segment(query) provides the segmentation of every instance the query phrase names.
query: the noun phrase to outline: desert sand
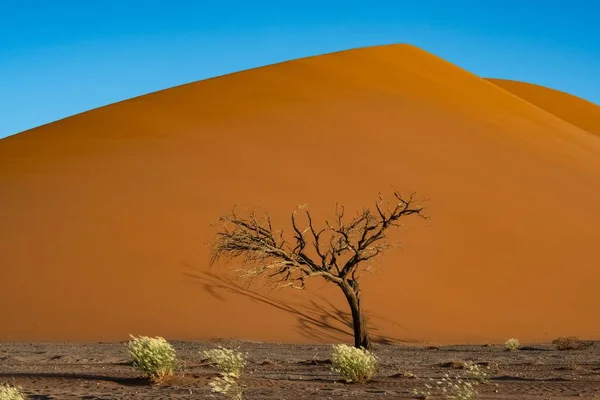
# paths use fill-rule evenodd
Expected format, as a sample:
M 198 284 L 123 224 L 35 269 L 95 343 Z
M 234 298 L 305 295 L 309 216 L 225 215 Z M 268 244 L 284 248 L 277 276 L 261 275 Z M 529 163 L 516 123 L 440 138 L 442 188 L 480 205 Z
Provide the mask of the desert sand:
M 496 79 L 489 79 L 487 80 L 509 91 L 525 100 L 558 117 L 593 134 L 600 135 L 600 114 L 598 105 L 567 93 L 533 84 L 516 81 Z
M 127 340 L 129 334 L 159 335 L 178 340 L 203 340 L 219 337 L 297 343 L 349 341 L 349 329 L 343 324 L 347 309 L 341 294 L 316 279 L 305 292 L 289 289 L 269 292 L 262 288 L 242 290 L 229 281 L 231 265 L 215 265 L 216 278 L 209 276 L 209 242 L 216 232 L 208 225 L 236 204 L 269 209 L 276 225 L 289 232 L 289 215 L 299 203 L 307 203 L 319 223 L 331 215 L 336 200 L 352 209 L 373 205 L 379 191 L 390 193 L 391 187 L 426 198 L 428 221 L 407 219 L 404 229 L 392 237 L 405 245 L 380 260 L 375 273 L 363 276 L 363 300 L 375 339 L 409 343 L 497 342 L 513 336 L 525 341 L 547 341 L 561 335 L 600 338 L 599 320 L 600 166 L 599 107 L 568 95 L 535 86 L 484 79 L 409 44 L 357 49 L 290 61 L 180 86 L 102 107 L 0 140 L 0 282 L 1 341 L 100 341 Z
M 212 393 L 209 384 L 219 372 L 202 357 L 202 352 L 220 345 L 230 348 L 238 348 L 248 356 L 248 363 L 241 381 L 244 386 L 244 398 L 255 400 L 284 399 L 288 400 L 321 399 L 417 399 L 412 390 L 425 391 L 427 385 L 435 385 L 445 374 L 466 376 L 465 361 L 476 363 L 490 377 L 489 382 L 479 385 L 477 400 L 541 400 L 600 399 L 600 347 L 597 342 L 581 350 L 557 351 L 553 345 L 524 346 L 519 352 L 506 352 L 503 346 L 398 346 L 376 345 L 375 349 L 380 361 L 380 368 L 372 381 L 364 385 L 347 384 L 332 370 L 330 346 L 321 344 L 294 344 L 258 343 L 219 340 L 198 342 L 172 342 L 178 354 L 185 362 L 184 373 L 179 373 L 168 382 L 155 387 L 141 377 L 132 368 L 126 345 L 121 343 L 11 343 L 0 346 L 0 379 L 22 387 L 24 393 L 34 399 L 125 399 L 138 398 L 160 400 L 176 399 L 223 398 Z M 430 399 L 442 399 L 438 391 L 433 390 Z

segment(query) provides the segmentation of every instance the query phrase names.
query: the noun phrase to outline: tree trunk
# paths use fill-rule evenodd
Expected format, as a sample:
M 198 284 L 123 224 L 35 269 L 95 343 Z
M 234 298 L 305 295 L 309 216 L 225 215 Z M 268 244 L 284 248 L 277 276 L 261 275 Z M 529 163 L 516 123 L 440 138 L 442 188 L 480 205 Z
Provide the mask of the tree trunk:
M 371 345 L 368 333 L 368 329 L 365 317 L 364 318 L 360 297 L 360 288 L 357 281 L 352 280 L 345 282 L 340 286 L 347 300 L 351 310 L 355 343 L 355 347 L 371 350 Z

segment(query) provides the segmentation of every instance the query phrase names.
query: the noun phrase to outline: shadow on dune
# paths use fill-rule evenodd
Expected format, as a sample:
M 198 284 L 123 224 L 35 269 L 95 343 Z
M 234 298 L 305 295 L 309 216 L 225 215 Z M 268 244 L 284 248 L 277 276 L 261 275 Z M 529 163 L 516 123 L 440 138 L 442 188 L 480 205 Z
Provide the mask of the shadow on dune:
M 186 277 L 201 285 L 204 290 L 213 297 L 221 301 L 226 301 L 226 293 L 244 297 L 270 306 L 293 315 L 296 319 L 298 332 L 310 340 L 322 342 L 342 341 L 353 342 L 352 322 L 350 313 L 342 310 L 323 297 L 315 293 L 313 297 L 317 300 L 312 300 L 307 304 L 297 304 L 286 302 L 276 298 L 242 286 L 228 278 L 204 271 L 200 271 L 187 264 L 182 264 L 191 271 L 183 273 Z M 404 338 L 396 338 L 384 335 L 377 326 L 377 321 L 384 322 L 398 326 L 398 324 L 382 317 L 367 312 L 366 315 L 369 321 L 369 330 L 373 343 L 390 345 L 395 343 L 416 344 L 421 342 L 414 339 Z
M 81 380 L 98 381 L 111 382 L 126 386 L 149 386 L 150 382 L 146 379 L 138 377 L 119 377 L 89 374 L 67 373 L 48 373 L 42 372 L 38 373 L 34 372 L 17 372 L 13 373 L 0 373 L 0 378 L 37 378 L 52 379 Z

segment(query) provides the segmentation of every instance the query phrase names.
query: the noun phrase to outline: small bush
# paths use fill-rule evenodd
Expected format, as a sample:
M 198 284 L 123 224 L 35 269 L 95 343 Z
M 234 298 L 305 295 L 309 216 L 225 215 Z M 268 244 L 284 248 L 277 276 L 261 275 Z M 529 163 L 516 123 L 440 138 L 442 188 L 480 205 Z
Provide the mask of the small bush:
M 174 348 L 163 337 L 152 337 L 141 336 L 137 337 L 131 336 L 128 346 L 130 355 L 133 361 L 133 367 L 141 373 L 145 377 L 156 383 L 160 382 L 173 375 L 178 363 Z
M 446 373 L 440 380 L 435 381 L 435 385 L 425 384 L 425 389 L 413 389 L 413 394 L 416 398 L 423 399 L 429 399 L 433 396 L 445 399 L 458 400 L 473 400 L 478 398 L 478 385 L 489 382 L 489 375 L 481 366 L 470 361 L 462 362 L 447 363 L 449 367 L 456 368 L 460 368 L 465 370 L 464 374 L 458 374 L 453 377 Z
M 453 379 L 447 374 L 438 382 L 438 384 L 445 399 L 460 400 L 472 400 L 478 398 L 478 393 L 477 389 L 478 383 L 466 380 L 459 376 Z
M 206 351 L 203 352 L 204 357 L 210 360 L 210 362 L 216 366 L 222 374 L 234 378 L 239 378 L 244 370 L 246 363 L 246 358 L 242 353 L 235 350 L 219 347 L 219 348 Z
M 333 346 L 332 359 L 332 370 L 340 375 L 348 382 L 367 383 L 376 372 L 378 360 L 375 355 L 367 350 L 342 344 Z
M 238 380 L 237 377 L 231 375 L 223 373 L 220 377 L 217 377 L 210 382 L 209 385 L 211 388 L 213 393 L 219 393 L 232 400 L 242 400 L 243 396 L 243 389 Z
M 21 392 L 19 387 L 9 386 L 11 385 L 5 384 L 0 384 L 0 400 L 24 400 L 25 398 L 23 394 Z
M 577 350 L 585 348 L 590 346 L 594 342 L 586 342 L 579 339 L 576 337 L 572 336 L 570 337 L 560 337 L 553 340 L 552 343 L 556 346 L 558 350 Z
M 515 351 L 520 349 L 520 343 L 518 339 L 514 338 L 509 338 L 505 343 L 505 348 L 509 351 Z
M 489 374 L 481 366 L 470 361 L 465 363 L 465 368 L 467 372 L 466 374 L 468 378 L 474 381 L 479 384 L 483 384 L 489 382 Z

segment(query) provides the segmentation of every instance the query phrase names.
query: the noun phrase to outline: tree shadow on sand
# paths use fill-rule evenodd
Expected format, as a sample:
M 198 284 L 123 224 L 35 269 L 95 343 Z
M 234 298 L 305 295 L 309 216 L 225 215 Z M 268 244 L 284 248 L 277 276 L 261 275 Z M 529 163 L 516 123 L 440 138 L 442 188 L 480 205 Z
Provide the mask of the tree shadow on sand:
M 296 320 L 298 333 L 311 340 L 322 342 L 328 342 L 353 341 L 353 328 L 351 314 L 342 310 L 323 297 L 314 292 L 312 296 L 320 301 L 311 300 L 306 304 L 286 302 L 276 298 L 242 286 L 232 279 L 196 269 L 185 263 L 183 265 L 190 270 L 184 273 L 187 279 L 202 286 L 203 290 L 214 298 L 224 302 L 227 294 L 244 297 L 275 308 L 293 315 Z M 394 322 L 370 312 L 365 312 L 369 322 L 369 331 L 372 342 L 380 344 L 418 344 L 418 340 L 407 338 L 396 338 L 383 334 L 378 327 L 378 321 L 383 322 L 405 328 Z

